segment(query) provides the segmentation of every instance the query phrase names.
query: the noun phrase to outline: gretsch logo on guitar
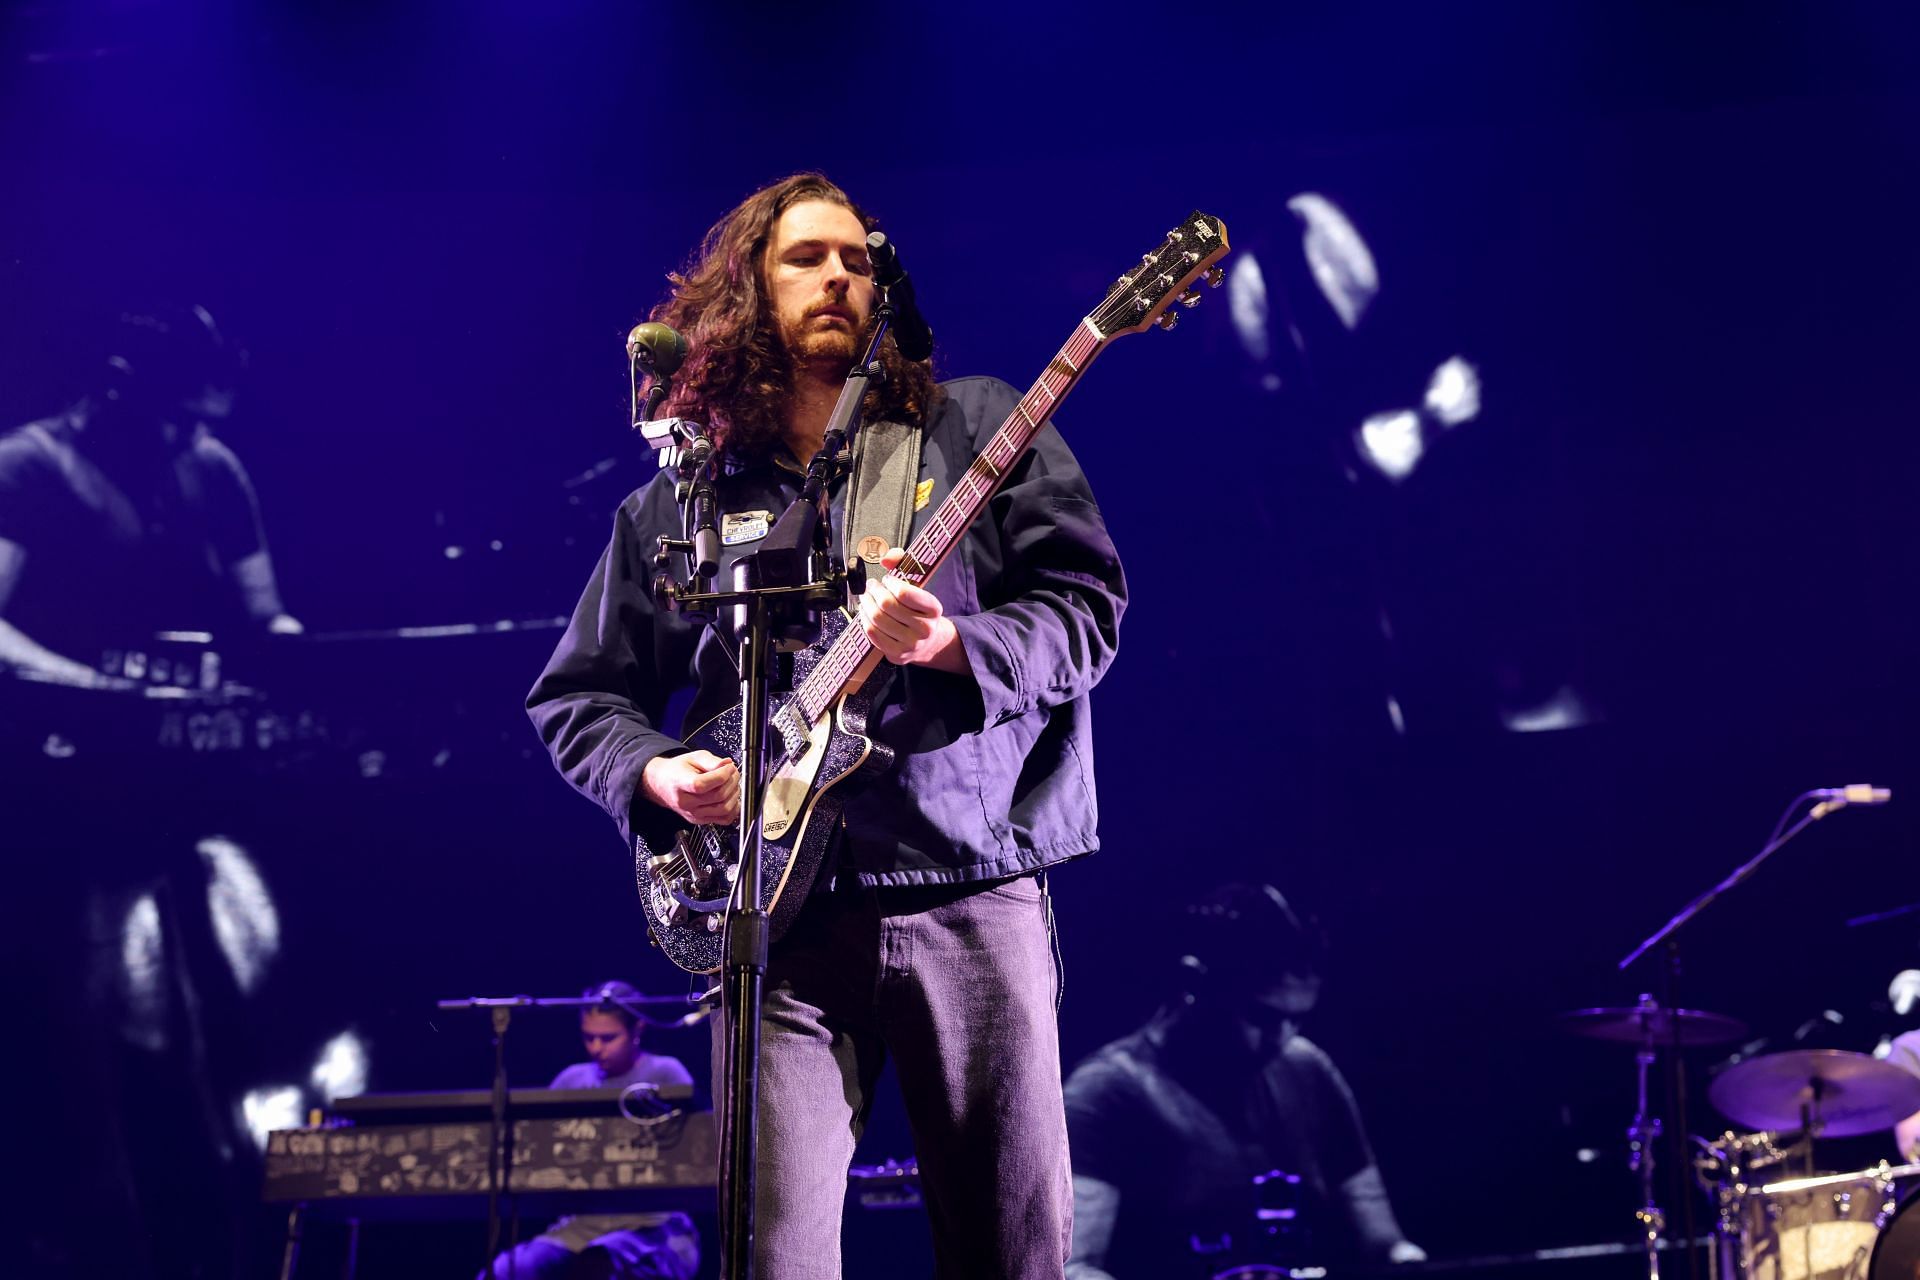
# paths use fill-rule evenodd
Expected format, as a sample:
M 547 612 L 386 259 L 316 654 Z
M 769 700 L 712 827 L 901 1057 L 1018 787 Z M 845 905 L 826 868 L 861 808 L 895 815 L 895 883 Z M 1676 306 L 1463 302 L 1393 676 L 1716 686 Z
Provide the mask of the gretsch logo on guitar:
M 770 772 L 762 803 L 762 902 L 777 940 L 806 897 L 841 807 L 833 787 L 856 774 L 887 768 L 891 753 L 864 735 L 872 696 L 863 686 L 883 659 L 844 612 L 827 614 L 819 640 L 795 657 L 793 689 L 773 699 Z M 908 546 L 895 576 L 922 585 L 949 555 L 1095 357 L 1115 338 L 1152 327 L 1174 328 L 1179 308 L 1197 305 L 1199 279 L 1218 287 L 1224 275 L 1216 264 L 1229 250 L 1225 226 L 1217 219 L 1196 211 L 1117 281 L 1102 302 L 1083 319 Z M 722 921 L 738 854 L 737 834 L 730 828 L 698 827 L 677 831 L 669 847 L 653 849 L 643 837 L 636 840 L 636 876 L 652 937 L 673 962 L 692 973 L 713 973 L 722 966 Z M 737 705 L 687 736 L 688 746 L 738 758 L 741 745 L 740 709 Z

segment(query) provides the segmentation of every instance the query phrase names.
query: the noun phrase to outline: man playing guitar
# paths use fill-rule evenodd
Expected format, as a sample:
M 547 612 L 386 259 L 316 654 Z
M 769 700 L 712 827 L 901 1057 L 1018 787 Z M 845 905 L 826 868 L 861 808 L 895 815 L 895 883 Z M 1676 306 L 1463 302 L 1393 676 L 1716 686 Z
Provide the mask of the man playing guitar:
M 837 1277 L 844 1180 L 884 1057 L 893 1055 L 917 1147 L 940 1276 L 1060 1277 L 1067 1252 L 1071 1198 L 1054 1006 L 1057 980 L 1044 869 L 1097 848 L 1088 695 L 1113 657 L 1127 588 L 1084 474 L 1050 425 L 1008 471 L 989 507 L 921 586 L 883 572 L 901 564 L 898 547 L 871 564 L 857 623 L 889 665 L 866 731 L 896 762 L 847 796 L 825 863 L 793 924 L 771 950 L 762 1038 L 756 1260 L 762 1278 Z M 687 335 L 691 347 L 663 412 L 709 425 L 727 462 L 717 479 L 725 564 L 749 551 L 796 496 L 876 303 L 866 235 L 875 222 L 819 174 L 800 174 L 757 191 L 719 221 L 654 317 Z M 648 588 L 659 537 L 680 535 L 671 476 L 665 474 L 621 505 L 610 541 L 548 666 L 529 696 L 529 712 L 566 780 L 606 809 L 624 836 L 660 848 L 681 824 L 725 825 L 739 813 L 739 777 L 732 760 L 668 737 L 662 723 L 669 694 L 692 684 L 691 725 L 738 701 L 738 677 L 726 640 L 654 605 Z M 935 384 L 927 365 L 903 359 L 889 336 L 867 421 L 907 422 L 922 431 L 916 510 L 947 496 L 1021 397 L 1005 383 L 976 377 Z M 844 483 L 833 490 L 837 530 L 845 500 Z

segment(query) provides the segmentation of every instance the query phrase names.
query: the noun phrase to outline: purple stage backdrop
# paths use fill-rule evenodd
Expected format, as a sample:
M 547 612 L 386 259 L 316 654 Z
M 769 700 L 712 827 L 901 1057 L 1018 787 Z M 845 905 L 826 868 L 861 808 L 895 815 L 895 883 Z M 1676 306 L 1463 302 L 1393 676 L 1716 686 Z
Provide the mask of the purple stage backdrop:
M 174 908 L 142 889 L 174 858 L 206 873 L 223 964 L 208 1104 L 297 1117 L 340 1077 L 373 1090 L 482 1087 L 492 1060 L 481 1020 L 433 1010 L 443 995 L 570 992 L 613 975 L 667 993 L 687 982 L 648 947 L 616 833 L 558 780 L 519 708 L 627 493 L 653 472 L 628 423 L 623 339 L 716 216 L 765 179 L 820 167 L 878 213 L 912 271 L 945 375 L 992 373 L 1024 386 L 1120 272 L 1195 207 L 1227 222 L 1229 282 L 1179 325 L 1115 343 L 1057 419 L 1098 493 L 1134 588 L 1119 659 L 1095 697 L 1103 850 L 1054 876 L 1066 977 L 1061 1036 L 1070 1062 L 1140 1023 L 1174 978 L 1159 941 L 1184 900 L 1224 879 L 1270 879 L 1328 935 L 1327 988 L 1306 1029 L 1349 1078 L 1407 1235 L 1441 1258 L 1632 1238 L 1631 1052 L 1556 1034 L 1553 1013 L 1663 989 L 1656 964 L 1615 971 L 1633 944 L 1758 847 L 1779 807 L 1802 788 L 1872 780 L 1897 802 L 1822 822 L 1687 931 L 1678 982 L 1683 1003 L 1741 1017 L 1761 1040 L 1866 1050 L 1920 1021 L 1889 1006 L 1888 980 L 1920 962 L 1920 914 L 1846 924 L 1920 899 L 1912 845 L 1917 463 L 1916 20 L 1892 6 L 1383 5 L 1266 16 L 1185 6 L 1068 15 L 1027 6 L 781 9 L 591 3 L 369 6 L 34 2 L 0 19 L 0 427 L 50 415 L 86 388 L 102 325 L 149 300 L 204 304 L 247 360 L 224 438 L 250 472 L 286 603 L 308 635 L 222 658 L 302 740 L 216 750 L 219 726 L 179 724 L 163 769 L 132 782 L 118 750 L 66 761 L 64 790 L 27 789 L 48 765 L 46 735 L 14 732 L 0 784 L 0 843 L 11 855 L 10 963 L 75 965 L 74 990 L 138 986 L 144 931 Z M 381 1229 L 362 1242 L 365 1276 L 478 1269 L 476 1232 Z M 849 1276 L 920 1274 L 925 1230 L 916 1214 L 849 1214 Z M 580 1055 L 568 1019 L 516 1023 L 515 1080 L 537 1084 Z M 75 1010 L 35 1006 L 17 1090 L 62 1070 Z M 153 815 L 153 841 L 85 846 L 75 812 L 128 797 Z M 862 1158 L 910 1154 L 905 1116 L 889 1101 L 875 1114 Z M 75 858 L 97 858 L 114 908 L 87 918 Z M 704 1028 L 652 1040 L 707 1078 Z M 1862 1138 L 1841 1165 L 1894 1156 L 1890 1138 Z M 1692 1127 L 1720 1130 L 1700 1076 Z M 82 976 L 106 948 L 127 970 Z M 170 1141 L 133 1118 L 126 1143 Z

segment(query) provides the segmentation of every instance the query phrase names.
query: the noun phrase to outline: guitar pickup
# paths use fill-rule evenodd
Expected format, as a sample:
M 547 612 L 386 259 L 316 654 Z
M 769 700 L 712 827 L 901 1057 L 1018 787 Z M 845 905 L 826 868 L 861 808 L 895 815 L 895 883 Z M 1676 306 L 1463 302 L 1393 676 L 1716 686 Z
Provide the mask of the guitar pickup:
M 811 744 L 811 726 L 801 717 L 798 697 L 787 700 L 773 718 L 773 727 L 782 739 L 783 754 L 788 761 L 799 761 L 807 752 Z

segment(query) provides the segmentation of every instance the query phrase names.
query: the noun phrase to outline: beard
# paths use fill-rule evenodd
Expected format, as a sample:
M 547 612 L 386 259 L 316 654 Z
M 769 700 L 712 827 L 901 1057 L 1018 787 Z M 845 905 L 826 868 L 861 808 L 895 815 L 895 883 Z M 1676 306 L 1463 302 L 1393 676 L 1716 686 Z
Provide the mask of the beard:
M 809 313 L 796 324 L 787 326 L 782 340 L 795 366 L 816 367 L 837 377 L 844 377 L 849 370 L 856 355 L 857 329 L 819 324 L 815 313 Z

